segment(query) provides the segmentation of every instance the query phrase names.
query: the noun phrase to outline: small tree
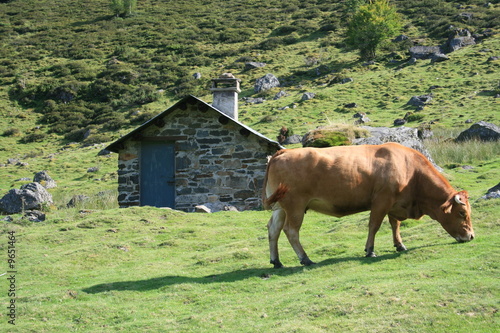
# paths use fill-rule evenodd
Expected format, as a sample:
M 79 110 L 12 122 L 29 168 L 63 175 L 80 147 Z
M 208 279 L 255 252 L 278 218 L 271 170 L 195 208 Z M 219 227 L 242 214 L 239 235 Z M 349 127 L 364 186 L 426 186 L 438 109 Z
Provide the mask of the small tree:
M 111 2 L 110 6 L 112 10 L 117 17 L 124 17 L 132 14 L 133 10 L 135 10 L 135 9 L 137 5 L 137 0 L 111 0 Z
M 370 0 L 364 4 L 359 5 L 353 15 L 348 25 L 346 43 L 358 50 L 362 59 L 366 60 L 370 60 L 375 58 L 377 47 L 385 40 L 393 36 L 399 32 L 401 28 L 401 19 L 394 6 L 390 5 L 388 0 Z

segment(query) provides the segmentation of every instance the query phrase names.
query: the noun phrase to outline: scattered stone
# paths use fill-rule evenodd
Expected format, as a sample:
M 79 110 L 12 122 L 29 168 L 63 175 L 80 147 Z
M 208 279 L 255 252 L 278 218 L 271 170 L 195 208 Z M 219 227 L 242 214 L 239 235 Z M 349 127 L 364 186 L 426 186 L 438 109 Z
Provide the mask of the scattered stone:
M 471 33 L 468 29 L 463 29 L 455 28 L 445 44 L 445 49 L 447 53 L 453 52 L 461 48 L 472 45 L 476 45 L 475 39 Z
M 367 117 L 366 113 L 362 112 L 359 112 L 355 114 L 352 116 L 357 119 L 356 122 L 356 124 L 362 124 L 372 121 Z
M 254 88 L 254 92 L 257 93 L 274 88 L 280 86 L 280 83 L 277 77 L 272 74 L 269 73 L 264 76 L 256 80 L 256 82 Z
M 408 62 L 409 65 L 412 65 L 416 63 L 417 62 L 417 58 L 413 57 L 411 57 Z
M 401 126 L 407 123 L 408 122 L 404 119 L 400 118 L 396 119 L 395 119 L 393 123 L 394 125 L 395 126 Z
M 91 198 L 85 195 L 74 195 L 71 199 L 67 204 L 66 206 L 69 208 L 71 208 L 77 206 L 77 205 L 89 200 Z
M 417 128 L 417 135 L 421 141 L 422 140 L 428 139 L 433 137 L 433 133 L 430 127 L 431 126 L 427 124 L 423 124 Z
M 492 56 L 488 58 L 487 61 L 489 62 L 496 61 L 500 59 L 500 57 L 496 56 Z
M 265 67 L 268 64 L 261 62 L 246 62 L 245 65 L 244 70 L 251 70 L 253 69 Z
M 39 183 L 47 189 L 58 187 L 55 181 L 50 177 L 46 171 L 42 171 L 37 173 L 36 173 L 33 179 L 33 182 L 35 182 Z
M 432 99 L 432 95 L 422 95 L 420 96 L 413 96 L 407 103 L 407 105 L 418 107 L 421 107 L 429 103 Z
M 248 97 L 244 97 L 243 99 L 246 103 L 251 104 L 260 104 L 265 102 L 265 99 L 261 97 L 256 98 Z
M 302 141 L 302 136 L 297 134 L 295 134 L 288 137 L 284 140 L 282 144 L 284 145 L 297 144 L 301 143 Z
M 357 103 L 352 102 L 354 103 L 349 103 L 344 105 L 344 107 L 349 108 L 356 108 L 358 107 Z M 356 114 L 354 117 L 356 118 Z
M 2 221 L 8 222 L 12 222 L 14 219 L 9 215 L 2 219 Z
M 193 74 L 193 78 L 196 80 L 198 80 L 202 78 L 202 74 L 198 72 Z
M 284 91 L 282 90 L 276 94 L 274 98 L 274 100 L 276 100 L 286 96 L 288 96 L 288 94 Z
M 488 141 L 496 141 L 500 140 L 500 128 L 493 124 L 481 121 L 474 124 L 468 129 L 460 133 L 458 137 L 454 140 L 457 142 L 460 142 L 472 140 L 477 139 L 475 140 Z
M 87 169 L 87 173 L 94 173 L 99 171 L 99 168 L 97 167 L 91 167 Z
M 441 53 L 442 53 L 440 47 L 438 46 L 422 46 L 418 45 L 420 46 L 414 46 L 410 48 L 410 54 L 412 58 L 419 59 L 427 59 L 431 58 L 434 54 Z
M 491 188 L 487 191 L 486 195 L 484 195 L 484 196 L 480 198 L 485 200 L 494 199 L 500 199 L 500 183 L 495 186 Z
M 310 92 L 307 92 L 303 94 L 301 98 L 301 101 L 306 101 L 312 99 L 316 96 L 315 94 Z
M 446 55 L 442 53 L 437 53 L 433 55 L 432 55 L 431 59 L 431 63 L 435 63 L 444 61 L 449 60 L 449 57 Z
M 204 213 L 213 213 L 221 211 L 238 211 L 236 207 L 224 203 L 219 201 L 216 202 L 203 204 L 204 205 L 199 205 L 195 206 L 195 212 Z
M 341 83 L 344 84 L 355 81 L 351 78 L 345 78 L 341 80 Z
M 42 185 L 35 182 L 24 185 L 19 189 L 11 189 L 0 201 L 0 212 L 11 214 L 19 213 L 26 210 L 40 210 L 44 205 L 53 204 L 52 197 Z
M 409 37 L 403 34 L 401 35 L 400 35 L 396 37 L 391 41 L 395 42 L 399 42 L 409 39 Z
M 16 179 L 15 181 L 31 181 L 31 178 L 27 177 L 23 177 L 23 178 Z
M 45 213 L 42 212 L 38 210 L 33 210 L 29 211 L 26 211 L 23 217 L 23 218 L 28 220 L 31 222 L 40 222 L 45 221 L 46 217 Z

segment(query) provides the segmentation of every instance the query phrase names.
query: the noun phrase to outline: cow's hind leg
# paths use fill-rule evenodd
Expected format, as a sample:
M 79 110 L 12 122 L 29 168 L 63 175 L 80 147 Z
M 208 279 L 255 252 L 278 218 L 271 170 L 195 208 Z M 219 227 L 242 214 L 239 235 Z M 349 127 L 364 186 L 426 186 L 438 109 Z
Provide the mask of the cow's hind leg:
M 270 253 L 270 263 L 274 265 L 274 268 L 279 268 L 283 267 L 283 266 L 279 259 L 278 246 L 278 241 L 280 234 L 285 222 L 286 215 L 283 209 L 279 208 L 279 209 L 273 211 L 272 217 L 270 219 L 268 225 L 268 234 Z
M 304 210 L 295 210 L 292 212 L 287 212 L 284 228 L 283 229 L 291 245 L 298 257 L 302 265 L 308 266 L 316 264 L 310 260 L 303 248 L 300 242 L 299 237 L 299 232 L 303 221 L 304 215 Z
M 395 218 L 391 216 L 389 216 L 389 221 L 391 225 L 393 237 L 394 246 L 398 252 L 405 251 L 407 250 L 402 241 L 402 239 L 400 233 L 400 221 Z

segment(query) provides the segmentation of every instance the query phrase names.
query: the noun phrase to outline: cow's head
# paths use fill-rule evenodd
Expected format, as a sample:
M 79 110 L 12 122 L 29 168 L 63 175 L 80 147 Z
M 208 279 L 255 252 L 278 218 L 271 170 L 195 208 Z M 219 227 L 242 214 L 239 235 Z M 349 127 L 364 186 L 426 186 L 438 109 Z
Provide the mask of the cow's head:
M 444 229 L 454 238 L 459 242 L 466 242 L 474 239 L 474 233 L 471 221 L 471 211 L 468 194 L 466 191 L 459 191 L 440 207 L 442 211 L 440 222 Z

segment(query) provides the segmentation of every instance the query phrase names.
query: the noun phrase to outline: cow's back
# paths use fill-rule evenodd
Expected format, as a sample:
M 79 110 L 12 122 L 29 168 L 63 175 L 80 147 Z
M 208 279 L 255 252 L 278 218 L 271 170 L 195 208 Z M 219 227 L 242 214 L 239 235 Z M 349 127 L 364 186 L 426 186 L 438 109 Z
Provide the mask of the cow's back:
M 308 208 L 324 213 L 336 216 L 342 216 L 370 209 L 373 197 L 377 193 L 386 192 L 395 195 L 407 188 L 413 177 L 415 165 L 420 163 L 418 153 L 413 150 L 394 143 L 379 145 L 346 146 L 327 148 L 301 148 L 282 151 L 271 159 L 268 171 L 268 197 L 282 183 L 289 189 L 287 194 L 280 202 L 281 206 L 304 205 Z

